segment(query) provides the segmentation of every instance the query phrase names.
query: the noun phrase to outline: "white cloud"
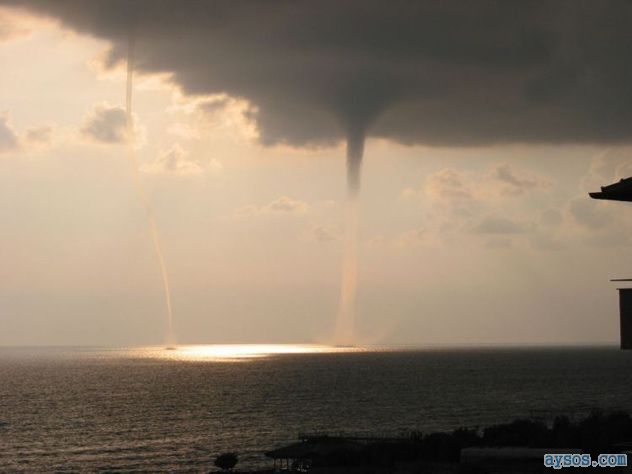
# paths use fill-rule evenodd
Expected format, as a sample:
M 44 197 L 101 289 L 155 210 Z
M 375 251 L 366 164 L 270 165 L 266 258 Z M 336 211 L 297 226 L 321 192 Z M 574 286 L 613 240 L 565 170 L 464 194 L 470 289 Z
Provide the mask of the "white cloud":
M 278 199 L 268 204 L 267 208 L 272 212 L 295 213 L 304 213 L 307 209 L 307 205 L 304 201 L 294 200 L 286 196 L 283 196 Z
M 0 153 L 5 152 L 14 152 L 18 151 L 23 152 L 28 151 L 32 148 L 38 148 L 51 143 L 53 135 L 53 128 L 47 125 L 27 128 L 24 132 L 17 132 L 11 123 L 10 116 L 7 112 L 0 113 Z
M 141 166 L 141 171 L 152 174 L 157 174 L 170 173 L 180 175 L 196 175 L 201 174 L 207 171 L 216 172 L 222 170 L 222 164 L 217 160 L 201 160 L 193 157 L 178 144 L 174 144 L 173 146 L 160 154 L 152 161 Z
M 80 130 L 81 134 L 88 139 L 101 143 L 110 144 L 116 144 L 125 143 L 132 139 L 138 144 L 142 141 L 142 131 L 136 117 L 132 117 L 132 135 L 130 138 L 127 126 L 127 117 L 125 109 L 120 106 L 112 106 L 105 102 L 94 105 L 92 109 L 86 116 Z
M 27 128 L 24 134 L 24 140 L 29 144 L 38 146 L 41 145 L 45 145 L 49 144 L 52 140 L 53 136 L 53 127 L 46 125 L 42 126 L 34 127 Z
M 540 240 L 538 247 L 543 243 L 551 248 L 550 243 L 558 247 L 571 243 L 576 243 L 600 247 L 625 246 L 632 244 L 632 222 L 625 216 L 627 208 L 626 203 L 594 200 L 588 197 L 587 192 L 599 190 L 600 186 L 608 185 L 622 178 L 632 175 L 632 147 L 627 146 L 604 150 L 593 157 L 585 175 L 580 181 L 579 186 L 581 193 L 560 204 L 559 209 L 547 211 L 548 215 L 542 214 L 540 224 L 541 230 L 536 237 Z
M 507 164 L 500 164 L 491 170 L 489 178 L 493 186 L 498 186 L 497 193 L 503 196 L 517 196 L 522 195 L 532 190 L 547 188 L 552 183 L 547 178 L 523 171 L 517 171 L 513 169 Z
M 170 125 L 167 129 L 167 133 L 168 133 L 182 139 L 186 140 L 199 139 L 202 135 L 199 129 L 196 128 L 189 124 L 181 122 L 177 122 Z
M 311 234 L 314 239 L 318 242 L 325 243 L 339 240 L 340 238 L 339 234 L 324 226 L 314 226 L 311 230 Z
M 578 224 L 590 229 L 601 229 L 608 225 L 612 222 L 613 218 L 611 203 L 604 203 L 584 198 L 575 198 L 569 204 L 569 212 Z
M 34 30 L 39 29 L 46 25 L 50 25 L 52 21 L 32 15 L 20 10 L 0 6 L 0 42 L 11 41 L 29 36 Z
M 186 96 L 177 92 L 173 96 L 173 105 L 169 107 L 168 112 L 175 113 L 180 113 L 193 118 L 195 125 L 186 124 L 179 122 L 169 128 L 169 133 L 175 134 L 185 138 L 197 138 L 203 135 L 218 134 L 227 136 L 237 141 L 246 140 L 255 140 L 260 136 L 254 119 L 257 109 L 249 102 L 244 99 L 232 97 L 225 94 L 220 94 L 200 96 Z
M 14 151 L 19 148 L 19 141 L 18 136 L 11 124 L 8 113 L 0 113 L 0 152 L 5 152 Z
M 463 241 L 464 235 L 471 234 L 491 235 L 491 236 L 527 234 L 535 231 L 541 210 L 537 210 L 536 217 L 530 217 L 530 213 L 536 213 L 528 207 L 534 202 L 524 199 L 518 204 L 517 198 L 525 198 L 533 193 L 547 191 L 552 181 L 547 177 L 522 169 L 517 169 L 505 163 L 498 163 L 483 170 L 475 171 L 445 168 L 428 175 L 421 187 L 404 189 L 402 196 L 406 198 L 419 197 L 421 203 L 426 203 L 424 238 L 430 241 Z M 416 238 L 414 233 L 398 237 L 399 242 L 414 242 Z M 554 215 L 547 215 L 548 222 L 556 220 Z M 518 205 L 523 209 L 516 215 Z
M 452 169 L 443 169 L 432 174 L 427 178 L 424 188 L 425 193 L 431 197 L 436 199 L 455 200 L 470 200 L 474 198 L 474 193 L 471 187 L 470 179 L 462 172 Z M 409 188 L 406 193 L 410 196 L 411 192 Z
M 456 202 L 494 200 L 500 197 L 514 197 L 523 195 L 536 190 L 544 190 L 552 184 L 549 178 L 522 170 L 517 170 L 504 162 L 491 167 L 487 172 L 480 173 L 460 171 L 450 168 L 442 169 L 428 176 L 422 189 L 418 190 L 411 188 L 405 189 L 402 194 L 409 197 L 421 193 L 434 199 Z
M 308 205 L 303 201 L 294 199 L 287 196 L 282 196 L 275 200 L 263 205 L 249 205 L 236 210 L 236 214 L 240 216 L 244 216 L 268 214 L 304 214 L 308 209 Z
M 489 248 L 507 247 L 515 240 L 522 239 L 539 231 L 540 227 L 557 228 L 564 220 L 560 211 L 554 209 L 542 216 L 541 208 L 534 209 L 537 199 L 536 193 L 548 192 L 552 183 L 551 178 L 523 169 L 518 169 L 506 163 L 497 163 L 482 170 L 463 170 L 452 168 L 444 168 L 428 175 L 420 188 L 405 188 L 401 194 L 405 199 L 417 198 L 424 207 L 424 215 L 425 223 L 423 232 L 411 231 L 396 238 L 396 243 L 400 246 L 418 242 L 422 239 L 427 242 L 457 242 L 464 243 L 469 235 L 489 236 L 488 240 L 478 238 L 474 241 Z M 515 236 L 510 239 L 504 236 Z

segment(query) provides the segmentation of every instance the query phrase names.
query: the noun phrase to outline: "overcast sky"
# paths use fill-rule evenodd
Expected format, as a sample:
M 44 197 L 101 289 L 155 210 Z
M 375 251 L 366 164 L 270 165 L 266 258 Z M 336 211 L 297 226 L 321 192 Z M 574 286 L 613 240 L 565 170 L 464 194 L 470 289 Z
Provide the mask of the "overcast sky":
M 5 2 L 0 13 L 0 344 L 149 344 L 162 342 L 164 311 L 159 270 L 125 153 L 125 47 L 133 18 L 138 66 L 134 87 L 135 143 L 143 181 L 153 204 L 172 285 L 175 326 L 179 342 L 324 342 L 331 337 L 338 303 L 345 194 L 344 136 L 359 128 L 367 137 L 362 178 L 359 258 L 358 331 L 360 342 L 427 344 L 600 343 L 618 341 L 618 300 L 611 278 L 632 276 L 632 209 L 628 204 L 592 201 L 586 193 L 632 173 L 632 122 L 630 5 L 622 2 L 563 2 L 477 3 L 395 4 L 337 2 L 211 3 L 161 1 L 131 9 L 124 1 L 30 2 L 22 9 Z

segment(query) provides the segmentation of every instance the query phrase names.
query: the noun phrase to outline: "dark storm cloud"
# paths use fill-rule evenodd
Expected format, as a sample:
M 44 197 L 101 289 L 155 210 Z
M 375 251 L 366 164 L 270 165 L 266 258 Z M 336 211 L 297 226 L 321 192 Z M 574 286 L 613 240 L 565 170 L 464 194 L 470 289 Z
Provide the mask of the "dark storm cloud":
M 246 98 L 257 108 L 255 116 L 264 145 L 282 142 L 298 145 L 335 142 L 344 137 L 372 135 L 412 144 L 465 145 L 510 142 L 628 142 L 632 136 L 632 3 L 624 1 L 509 1 L 309 1 L 246 1 L 88 0 L 8 1 L 60 19 L 67 27 L 113 41 L 110 63 L 124 58 L 129 25 L 135 24 L 137 43 L 137 67 L 144 72 L 169 72 L 187 94 L 225 93 Z

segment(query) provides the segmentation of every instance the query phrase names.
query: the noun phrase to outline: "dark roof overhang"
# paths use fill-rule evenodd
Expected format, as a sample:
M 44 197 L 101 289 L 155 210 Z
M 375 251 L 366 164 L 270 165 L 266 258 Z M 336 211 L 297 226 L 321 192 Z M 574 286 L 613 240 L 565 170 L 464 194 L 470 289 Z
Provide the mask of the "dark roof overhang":
M 601 192 L 597 192 L 589 193 L 589 196 L 594 199 L 608 200 L 632 202 L 632 177 L 622 179 L 618 182 L 610 185 L 601 187 Z

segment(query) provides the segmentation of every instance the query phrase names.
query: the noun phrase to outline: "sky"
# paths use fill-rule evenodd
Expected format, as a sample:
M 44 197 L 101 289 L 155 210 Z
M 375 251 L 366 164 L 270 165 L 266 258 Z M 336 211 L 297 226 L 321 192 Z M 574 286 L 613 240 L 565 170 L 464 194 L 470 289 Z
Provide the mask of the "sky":
M 617 343 L 618 339 L 618 300 L 613 278 L 631 277 L 632 209 L 625 203 L 591 201 L 586 193 L 632 174 L 628 66 L 621 61 L 631 43 L 623 27 L 629 11 L 615 1 L 596 13 L 580 2 L 569 19 L 560 12 L 523 11 L 518 30 L 511 14 L 492 2 L 480 2 L 481 11 L 459 11 L 458 3 L 444 2 L 446 11 L 431 6 L 419 13 L 424 29 L 397 12 L 377 12 L 377 3 L 324 2 L 320 9 L 298 2 L 298 6 L 236 2 L 234 10 L 216 2 L 212 12 L 173 8 L 169 1 L 153 2 L 135 28 L 138 69 L 134 81 L 134 137 L 127 137 L 125 125 L 125 47 L 129 32 L 127 2 L 4 2 L 0 7 L 0 306 L 0 345 L 120 345 L 161 343 L 164 330 L 164 307 L 160 273 L 126 154 L 126 142 L 133 141 L 143 184 L 153 206 L 171 283 L 176 337 L 181 343 L 317 343 L 330 341 L 338 306 L 346 192 L 345 138 L 356 132 L 365 137 L 359 208 L 357 339 L 362 343 L 433 345 Z M 461 29 L 431 28 L 437 18 Z M 94 5 L 108 5 L 96 18 Z

